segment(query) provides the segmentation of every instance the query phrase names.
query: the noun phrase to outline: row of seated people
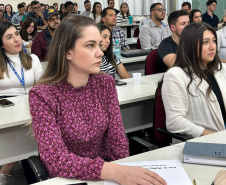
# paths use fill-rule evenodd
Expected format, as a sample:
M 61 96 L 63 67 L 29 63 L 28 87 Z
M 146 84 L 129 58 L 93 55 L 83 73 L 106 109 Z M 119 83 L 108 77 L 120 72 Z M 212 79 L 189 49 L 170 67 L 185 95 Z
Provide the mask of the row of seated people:
M 89 75 L 97 73 L 100 69 L 101 61 L 103 54 L 98 48 L 102 37 L 98 37 L 99 31 L 93 31 L 96 26 L 93 21 L 87 18 L 78 16 L 72 16 L 66 18 L 59 26 L 54 34 L 48 58 L 49 64 L 46 71 L 34 89 L 30 91 L 30 104 L 33 123 L 32 124 L 35 136 L 39 145 L 40 156 L 49 171 L 51 176 L 74 177 L 82 179 L 112 179 L 125 184 L 130 184 L 133 180 L 140 184 L 139 180 L 145 173 L 145 178 L 153 184 L 158 184 L 148 177 L 150 176 L 164 184 L 163 180 L 155 174 L 151 172 L 140 171 L 138 179 L 127 179 L 124 175 L 128 168 L 111 164 L 103 161 L 109 161 L 128 156 L 128 148 L 125 137 L 119 109 L 116 91 L 111 78 L 107 75 L 102 74 L 96 75 Z M 165 75 L 163 80 L 162 91 L 163 98 L 168 123 L 175 126 L 167 127 L 173 132 L 179 132 L 191 134 L 194 137 L 196 137 L 225 129 L 225 113 L 224 102 L 222 103 L 225 92 L 224 86 L 225 82 L 225 65 L 221 63 L 217 55 L 216 48 L 216 31 L 204 23 L 200 24 L 193 23 L 185 28 L 181 36 L 180 43 L 180 55 L 176 56 L 174 67 L 169 70 Z M 10 63 L 17 54 L 17 60 L 21 61 L 25 59 L 20 57 L 21 45 L 17 31 L 11 24 L 6 27 L 0 26 L 5 29 L 2 36 L 2 52 L 13 56 L 12 57 L 5 55 L 2 62 L 11 67 Z M 65 112 L 66 117 L 69 122 L 65 122 L 63 118 L 59 118 L 57 122 L 64 128 L 65 134 L 62 136 L 56 131 L 60 129 L 53 118 L 59 116 L 55 110 L 56 106 L 63 110 L 71 109 Z M 93 131 L 99 136 L 105 135 L 104 141 L 100 140 L 94 143 L 95 149 L 100 148 L 99 152 L 90 148 L 90 142 L 94 141 L 87 128 L 90 122 L 96 126 L 92 127 Z M 88 171 L 78 174 L 77 167 L 72 165 L 71 161 L 76 161 Z M 87 139 L 78 134 L 73 135 L 68 131 L 72 129 L 77 133 L 81 128 L 86 135 L 90 140 L 86 143 Z M 101 130 L 97 126 L 104 123 L 111 124 Z M 110 176 L 118 169 L 121 174 L 116 177 Z M 74 140 L 81 141 L 82 145 L 73 146 Z M 80 118 L 84 118 L 81 124 L 72 124 L 75 120 L 80 122 Z M 11 44 L 6 40 L 11 36 L 14 40 Z M 61 99 L 68 102 L 67 104 L 54 101 Z M 98 112 L 102 115 L 89 115 L 90 112 Z M 75 110 L 71 110 L 72 107 L 80 107 L 82 111 Z M 71 118 L 67 113 L 67 112 L 76 111 Z M 178 131 L 177 129 L 178 119 L 182 121 Z M 96 106 L 86 106 L 85 98 L 90 105 L 95 104 Z M 54 143 L 51 147 L 47 144 L 50 140 Z M 19 67 L 16 71 L 21 71 L 21 63 L 19 63 Z M 23 93 L 26 93 L 26 88 L 21 87 Z M 197 116 L 197 110 L 204 110 Z M 200 89 L 195 87 L 203 87 L 202 82 L 206 88 Z M 103 105 L 108 111 L 106 112 L 102 110 Z M 51 159 L 47 156 L 56 156 L 56 158 Z M 79 35 L 80 31 L 84 31 L 84 35 Z M 68 106 L 74 102 L 77 106 Z M 46 128 L 46 132 L 41 132 L 42 128 Z M 71 165 L 69 174 L 67 165 Z M 104 120 L 100 124 L 99 117 Z M 114 121 L 121 124 L 115 126 Z M 95 166 L 99 171 L 92 170 Z M 20 81 L 14 75 L 20 86 Z M 65 97 L 57 97 L 63 94 L 65 94 Z M 75 148 L 81 148 L 81 150 L 75 151 Z M 117 139 L 112 141 L 116 134 Z M 29 69 L 23 66 L 25 71 Z M 97 89 L 97 83 L 101 89 Z M 60 90 L 69 91 L 63 93 Z M 85 164 L 91 164 L 86 168 Z M 112 31 L 108 29 L 103 29 L 106 31 Z M 63 73 L 59 68 L 65 70 Z M 67 106 L 60 107 L 59 104 Z M 84 119 L 88 116 L 91 119 Z M 68 68 L 63 67 L 68 64 Z M 208 116 L 199 116 L 203 114 Z M 45 141 L 43 138 L 49 138 Z M 85 157 L 77 157 L 81 155 Z M 140 169 L 132 169 L 135 171 Z M 180 104 L 177 103 L 181 100 Z
M 168 24 L 162 21 L 165 17 L 165 10 L 161 3 L 155 3 L 151 5 L 150 10 L 150 16 L 148 22 L 142 21 L 139 28 L 140 32 L 139 37 L 139 41 L 141 45 L 141 48 L 146 49 L 158 49 L 158 72 L 165 72 L 168 68 L 173 66 L 180 38 L 181 33 L 184 27 L 193 22 L 201 22 L 203 21 L 208 23 L 214 28 L 216 28 L 219 21 L 215 14 L 213 13 L 216 9 L 216 0 L 208 0 L 206 4 L 207 4 L 207 12 L 202 15 L 201 11 L 197 9 L 191 10 L 191 5 L 189 10 L 183 12 L 184 8 L 184 4 L 188 7 L 187 3 L 182 3 L 182 10 L 180 11 L 171 13 L 168 18 Z M 222 62 L 226 62 L 225 36 L 226 36 L 224 31 L 226 28 L 224 28 L 225 24 L 226 10 L 225 10 L 222 21 L 219 25 L 219 30 L 217 31 L 218 37 L 218 49 L 220 58 Z M 213 16 L 212 22 L 205 18 L 207 16 L 206 14 Z M 215 22 L 214 26 L 212 23 Z
M 47 22 L 47 26 L 44 30 L 37 34 L 37 29 L 36 22 L 33 18 L 27 17 L 24 21 L 21 27 L 20 34 L 22 38 L 23 44 L 27 47 L 31 47 L 31 53 L 37 55 L 41 62 L 46 61 L 47 54 L 52 41 L 52 37 L 54 33 L 56 28 L 60 25 L 60 20 L 58 12 L 55 10 L 50 8 L 44 12 L 44 18 Z M 129 50 L 130 48 L 126 42 L 126 38 L 124 33 L 122 29 L 116 26 L 116 16 L 115 12 L 112 8 L 108 7 L 102 11 L 102 21 L 100 24 L 106 25 L 109 29 L 110 33 L 106 34 L 105 38 L 107 37 L 111 41 L 102 46 L 103 51 L 108 50 L 104 53 L 108 52 L 112 53 L 112 47 L 117 39 L 121 45 L 121 50 Z M 121 79 L 129 78 L 130 76 L 119 59 L 114 55 L 112 60 L 111 54 L 107 54 L 103 59 L 103 62 L 101 66 L 101 70 L 114 76 L 117 73 Z M 111 18 L 109 18 L 109 15 L 113 15 L 115 21 L 111 22 Z M 38 3 L 37 1 L 34 3 Z M 32 2 L 33 7 L 34 6 Z M 114 33 L 114 35 L 111 34 Z

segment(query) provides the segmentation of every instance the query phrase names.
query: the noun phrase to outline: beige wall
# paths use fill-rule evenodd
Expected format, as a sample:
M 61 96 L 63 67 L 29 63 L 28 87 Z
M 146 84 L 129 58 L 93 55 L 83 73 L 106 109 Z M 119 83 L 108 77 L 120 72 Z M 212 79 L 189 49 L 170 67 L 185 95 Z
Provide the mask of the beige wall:
M 17 11 L 17 5 L 22 2 L 26 2 L 26 4 L 28 4 L 33 0 L 9 0 L 11 1 L 7 0 L 0 0 L 0 3 L 2 3 L 6 5 L 7 4 L 11 4 L 12 6 L 14 11 Z M 42 3 L 45 3 L 51 5 L 56 2 L 56 3 L 60 4 L 61 0 L 41 0 L 38 2 Z

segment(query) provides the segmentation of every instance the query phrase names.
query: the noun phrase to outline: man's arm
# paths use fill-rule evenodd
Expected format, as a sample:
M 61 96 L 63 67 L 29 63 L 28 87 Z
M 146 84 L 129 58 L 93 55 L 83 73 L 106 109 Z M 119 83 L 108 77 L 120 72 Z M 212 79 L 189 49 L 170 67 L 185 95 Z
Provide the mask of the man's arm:
M 167 55 L 163 58 L 163 61 L 168 68 L 171 68 L 174 64 L 176 58 L 176 54 L 172 53 Z
M 36 15 L 40 16 L 43 22 L 43 25 L 41 26 L 37 26 L 37 30 L 38 29 L 44 30 L 46 28 L 47 24 L 46 20 L 45 20 L 42 12 L 41 11 Z

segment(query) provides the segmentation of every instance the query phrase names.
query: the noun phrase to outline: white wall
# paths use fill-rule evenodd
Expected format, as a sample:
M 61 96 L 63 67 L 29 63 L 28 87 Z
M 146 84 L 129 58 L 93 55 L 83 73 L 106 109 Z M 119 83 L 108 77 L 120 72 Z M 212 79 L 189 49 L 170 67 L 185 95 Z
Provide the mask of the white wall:
M 0 3 L 2 3 L 6 5 L 7 4 L 11 4 L 13 8 L 14 11 L 17 11 L 17 5 L 22 2 L 26 2 L 26 4 L 32 3 L 30 2 L 33 0 L 9 0 L 11 1 L 7 0 L 0 0 Z M 55 4 L 55 2 L 59 4 L 61 3 L 61 0 L 41 0 L 38 2 L 46 4 L 53 5 L 54 2 Z

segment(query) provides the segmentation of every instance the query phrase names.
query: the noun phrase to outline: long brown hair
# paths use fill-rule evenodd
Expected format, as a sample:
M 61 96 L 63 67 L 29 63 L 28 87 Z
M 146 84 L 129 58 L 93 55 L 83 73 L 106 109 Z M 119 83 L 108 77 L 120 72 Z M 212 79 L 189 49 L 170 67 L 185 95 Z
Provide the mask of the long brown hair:
M 130 13 L 128 4 L 125 2 L 123 2 L 120 6 L 120 12 L 124 20 L 125 18 L 125 16 L 122 10 L 122 6 L 125 5 L 127 5 L 128 9 L 127 14 L 126 12 L 127 17 L 130 16 Z
M 2 48 L 3 44 L 3 36 L 7 29 L 11 28 L 9 27 L 13 27 L 17 28 L 10 22 L 6 21 L 0 21 L 0 48 L 1 46 L 0 53 L 0 79 L 2 79 L 4 78 L 4 74 L 5 72 L 7 76 L 9 76 L 7 66 L 7 62 L 8 58 L 5 52 L 4 48 Z M 23 49 L 19 52 L 19 56 L 21 60 L 23 67 L 26 70 L 28 70 L 32 68 L 32 59 L 30 55 L 24 53 Z
M 28 35 L 27 30 L 30 26 L 30 25 L 33 21 L 34 25 L 34 29 L 32 33 L 30 34 L 34 39 L 34 37 L 37 33 L 37 28 L 36 23 L 34 19 L 30 17 L 27 17 L 24 21 L 21 27 L 20 33 L 21 37 L 24 41 L 29 41 L 29 39 Z
M 216 54 L 212 62 L 207 63 L 207 67 L 204 71 L 204 63 L 202 57 L 203 36 L 204 32 L 208 30 L 212 32 L 216 39 L 216 48 L 217 46 L 217 35 L 214 29 L 209 25 L 206 23 L 202 22 L 200 23 L 192 23 L 184 28 L 184 29 L 180 37 L 180 40 L 177 52 L 177 56 L 174 65 L 175 66 L 181 67 L 188 75 L 190 79 L 190 81 L 187 87 L 188 92 L 191 94 L 189 90 L 189 87 L 194 79 L 193 78 L 193 74 L 194 74 L 201 79 L 201 84 L 202 80 L 202 79 L 206 80 L 209 85 L 209 87 L 207 91 L 207 95 L 208 97 L 211 90 L 212 90 L 210 82 L 207 76 L 208 75 L 214 74 L 214 72 L 219 71 L 221 70 L 222 66 L 221 62 L 218 56 L 217 49 L 216 50 Z
M 100 33 L 102 33 L 102 31 L 107 29 L 110 33 L 110 38 L 111 36 L 110 40 L 110 44 L 106 51 L 102 51 L 104 52 L 104 55 L 112 65 L 116 68 L 117 66 L 116 62 L 113 56 L 113 48 L 112 37 L 112 33 L 109 27 L 104 24 L 99 23 L 98 25 L 97 23 L 98 30 L 99 28 Z
M 59 26 L 55 31 L 52 41 L 47 57 L 48 64 L 46 69 L 38 84 L 49 84 L 53 85 L 67 79 L 68 74 L 69 64 L 67 58 L 67 52 L 75 47 L 77 39 L 81 38 L 82 36 L 82 32 L 85 27 L 93 26 L 97 27 L 94 21 L 90 18 L 82 15 L 73 15 L 72 13 L 72 15 L 65 17 Z

